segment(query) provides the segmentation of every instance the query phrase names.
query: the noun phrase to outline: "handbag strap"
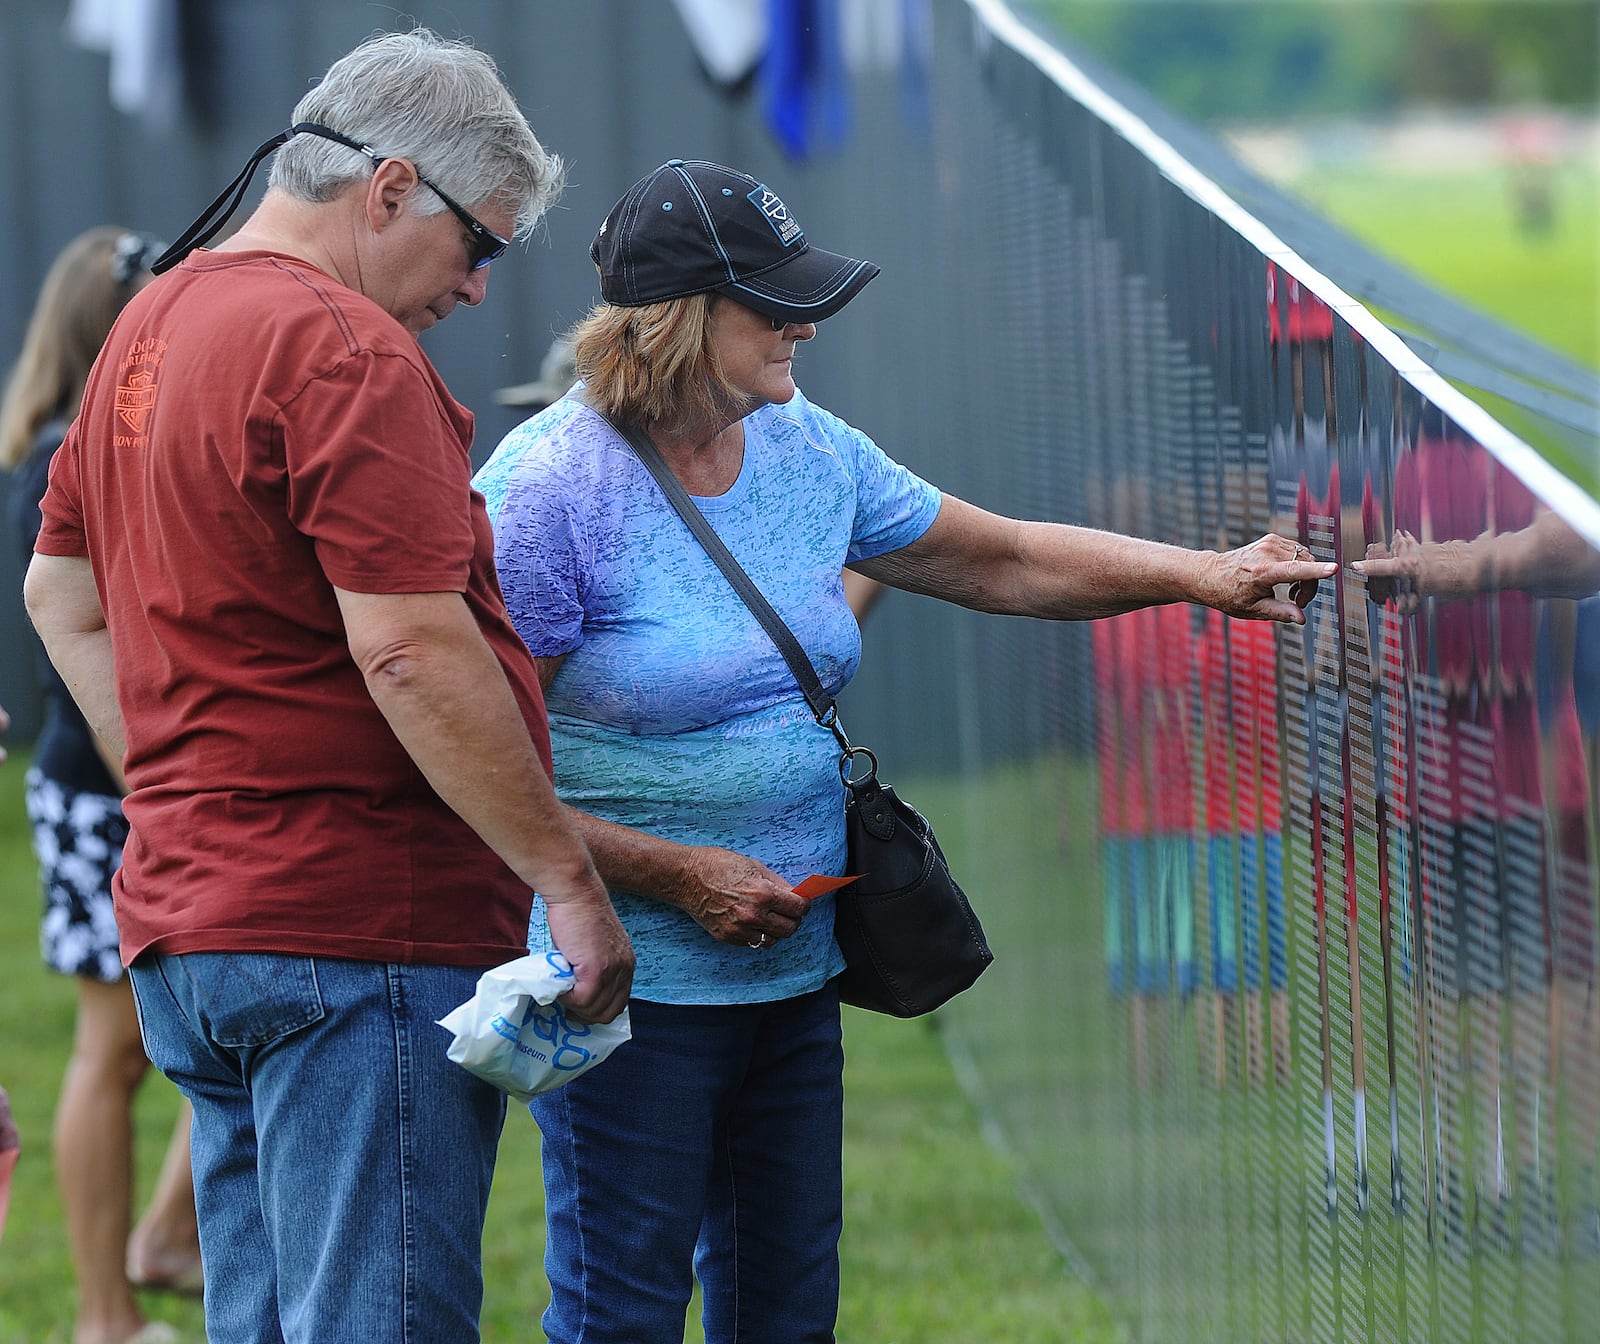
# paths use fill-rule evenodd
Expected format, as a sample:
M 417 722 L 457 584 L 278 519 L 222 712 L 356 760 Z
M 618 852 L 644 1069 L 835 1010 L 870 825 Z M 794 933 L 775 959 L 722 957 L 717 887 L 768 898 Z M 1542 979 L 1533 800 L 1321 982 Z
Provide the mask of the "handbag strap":
M 812 662 L 795 636 L 728 549 L 661 456 L 658 449 L 643 431 L 631 423 L 619 422 L 596 410 L 630 446 L 658 483 L 663 493 L 770 637 L 790 667 L 817 722 L 831 729 L 845 752 L 854 751 L 839 724 L 835 701 L 825 690 Z

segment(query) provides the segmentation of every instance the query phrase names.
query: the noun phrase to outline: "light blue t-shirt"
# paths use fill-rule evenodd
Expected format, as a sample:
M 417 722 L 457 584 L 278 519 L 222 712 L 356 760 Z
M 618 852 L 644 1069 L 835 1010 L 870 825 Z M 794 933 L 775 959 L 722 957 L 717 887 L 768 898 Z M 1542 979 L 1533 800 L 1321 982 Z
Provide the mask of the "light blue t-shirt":
M 687 844 L 722 846 L 755 857 L 790 882 L 844 872 L 843 797 L 834 736 L 816 723 L 783 657 L 620 436 L 595 412 L 571 397 L 556 403 L 509 433 L 475 478 L 495 528 L 498 572 L 512 621 L 536 657 L 566 656 L 547 694 L 557 791 L 565 801 L 596 816 Z M 941 504 L 940 492 L 891 460 L 863 434 L 797 394 L 787 405 L 761 408 L 745 420 L 745 456 L 738 479 L 724 495 L 696 500 L 720 537 L 801 641 L 829 694 L 838 695 L 858 667 L 861 635 L 843 594 L 841 566 L 907 546 L 928 530 Z M 650 897 L 614 890 L 613 901 L 637 952 L 634 994 L 647 1000 L 685 1004 L 762 1002 L 816 990 L 844 965 L 832 933 L 833 897 L 818 897 L 794 936 L 762 950 L 719 943 L 684 912 Z M 535 901 L 530 948 L 550 947 L 542 902 Z

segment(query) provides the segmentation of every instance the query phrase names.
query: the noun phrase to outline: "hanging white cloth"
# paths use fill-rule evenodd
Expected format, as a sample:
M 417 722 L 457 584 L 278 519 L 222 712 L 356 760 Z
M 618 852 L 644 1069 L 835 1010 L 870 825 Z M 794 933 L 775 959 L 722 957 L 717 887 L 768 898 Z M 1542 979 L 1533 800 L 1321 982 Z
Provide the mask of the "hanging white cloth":
M 755 69 L 765 53 L 768 40 L 767 6 L 764 0 L 674 0 L 700 61 L 714 83 L 727 87 L 737 85 Z
M 182 75 L 177 0 L 72 0 L 66 23 L 68 40 L 86 49 L 110 54 L 110 98 L 113 106 L 157 128 L 167 128 L 176 122 L 182 102 Z

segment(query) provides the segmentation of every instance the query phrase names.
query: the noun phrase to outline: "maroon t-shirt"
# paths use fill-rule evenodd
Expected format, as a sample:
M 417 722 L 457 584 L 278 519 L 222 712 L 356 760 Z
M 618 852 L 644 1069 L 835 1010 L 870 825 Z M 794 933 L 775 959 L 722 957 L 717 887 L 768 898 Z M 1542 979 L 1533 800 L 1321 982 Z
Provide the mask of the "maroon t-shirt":
M 351 658 L 334 588 L 370 594 L 459 591 L 500 662 L 548 771 L 548 728 L 533 661 L 508 621 L 493 567 L 493 539 L 481 497 L 470 488 L 472 416 L 452 398 L 412 336 L 375 304 L 309 265 L 277 254 L 199 252 L 127 305 L 90 377 L 82 413 L 55 458 L 37 551 L 90 559 L 111 635 L 127 748 L 129 840 L 114 889 L 125 962 L 145 951 L 254 950 L 474 966 L 500 963 L 523 949 L 531 892 L 435 794 L 388 727 Z

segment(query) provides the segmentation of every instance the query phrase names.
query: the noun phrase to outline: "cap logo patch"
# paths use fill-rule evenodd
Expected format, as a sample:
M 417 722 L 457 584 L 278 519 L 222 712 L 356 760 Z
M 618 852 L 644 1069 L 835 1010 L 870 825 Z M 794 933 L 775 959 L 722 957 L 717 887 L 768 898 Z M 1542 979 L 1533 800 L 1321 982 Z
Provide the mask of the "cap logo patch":
M 804 235 L 797 222 L 791 217 L 784 202 L 769 188 L 763 185 L 748 194 L 748 198 L 761 212 L 771 225 L 783 245 L 787 246 L 801 239 Z

